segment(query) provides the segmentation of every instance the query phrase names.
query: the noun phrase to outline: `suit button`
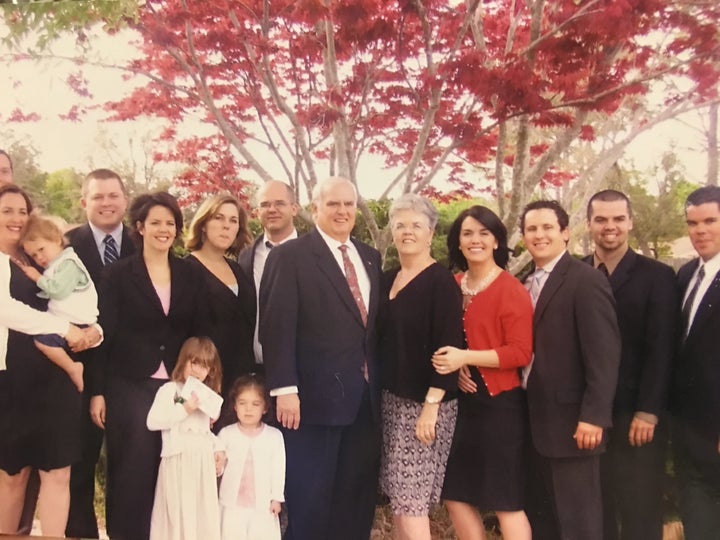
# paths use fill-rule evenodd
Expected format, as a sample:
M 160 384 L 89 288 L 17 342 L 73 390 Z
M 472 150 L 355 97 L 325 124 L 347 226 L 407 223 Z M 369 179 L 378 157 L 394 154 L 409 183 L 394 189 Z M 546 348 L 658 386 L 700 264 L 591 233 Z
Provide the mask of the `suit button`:
M 163 345 L 161 345 L 159 349 L 161 350 L 159 351 L 163 351 L 165 350 L 165 346 Z

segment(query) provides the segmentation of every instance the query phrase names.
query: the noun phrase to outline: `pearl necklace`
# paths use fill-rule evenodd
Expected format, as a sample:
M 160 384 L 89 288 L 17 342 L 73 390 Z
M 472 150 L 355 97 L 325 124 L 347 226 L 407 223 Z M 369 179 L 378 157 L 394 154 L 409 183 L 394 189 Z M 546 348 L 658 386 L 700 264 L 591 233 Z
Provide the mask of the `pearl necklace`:
M 460 285 L 462 294 L 468 296 L 474 296 L 486 288 L 502 270 L 500 268 L 494 267 L 484 278 L 480 279 L 478 285 L 474 289 L 470 289 L 467 284 L 468 277 L 468 273 L 466 272 L 461 279 Z

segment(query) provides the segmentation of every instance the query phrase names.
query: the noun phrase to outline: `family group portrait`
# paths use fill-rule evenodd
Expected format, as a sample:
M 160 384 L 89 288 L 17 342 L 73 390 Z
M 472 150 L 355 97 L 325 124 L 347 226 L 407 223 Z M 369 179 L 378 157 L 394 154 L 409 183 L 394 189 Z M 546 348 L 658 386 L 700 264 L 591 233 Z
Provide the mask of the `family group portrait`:
M 720 3 L 697 0 L 14 0 L 0 3 L 0 459 L 0 538 L 142 540 L 717 540 L 720 536 L 720 303 Z

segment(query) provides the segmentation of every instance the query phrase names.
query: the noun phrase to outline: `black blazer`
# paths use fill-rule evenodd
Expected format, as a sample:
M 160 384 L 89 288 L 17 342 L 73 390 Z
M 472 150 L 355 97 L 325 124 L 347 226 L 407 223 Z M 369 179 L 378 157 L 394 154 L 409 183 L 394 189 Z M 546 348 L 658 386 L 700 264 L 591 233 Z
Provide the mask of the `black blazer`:
M 620 261 L 609 279 L 615 301 L 615 306 L 622 343 L 622 351 L 613 413 L 633 413 L 640 411 L 660 416 L 666 409 L 675 348 L 677 342 L 679 318 L 679 305 L 676 279 L 672 268 L 653 259 L 641 255 L 629 249 Z M 583 260 L 593 266 L 593 255 Z
M 680 341 L 674 378 L 673 399 L 673 410 L 683 421 L 696 429 L 706 439 L 716 446 L 720 432 L 720 272 L 714 276 L 709 288 L 700 301 L 694 320 L 686 339 Z M 683 266 L 678 273 L 678 283 L 684 299 L 690 281 L 700 261 L 696 259 Z
M 105 333 L 105 339 L 98 349 L 95 360 L 98 366 L 91 384 L 91 395 L 104 395 L 106 377 L 121 376 L 133 379 L 143 379 L 151 376 L 163 361 L 169 375 L 175 366 L 181 345 L 188 337 L 210 335 L 209 318 L 206 307 L 207 295 L 204 278 L 197 267 L 187 261 L 170 256 L 171 286 L 171 297 L 169 313 L 165 315 L 144 263 L 141 252 L 120 260 L 104 269 L 99 286 L 100 323 Z
M 259 243 L 263 240 L 265 234 L 260 234 L 251 244 L 246 246 L 240 253 L 238 256 L 238 263 L 243 272 L 249 277 L 252 285 L 252 289 L 255 294 L 257 293 L 254 277 L 254 262 L 255 252 Z
M 318 425 L 349 425 L 354 421 L 359 409 L 365 384 L 363 366 L 367 360 L 374 412 L 378 415 L 379 375 L 376 360 L 376 334 L 375 325 L 379 301 L 380 254 L 369 246 L 353 239 L 371 283 L 367 323 L 365 327 L 344 275 L 328 246 L 316 229 L 303 236 L 276 247 L 269 253 L 260 288 L 260 340 L 263 346 L 264 363 L 269 389 L 296 385 L 299 390 L 302 423 Z
M 256 297 L 251 281 L 235 261 L 226 260 L 235 277 L 238 285 L 237 296 L 195 257 L 191 255 L 187 257 L 188 263 L 196 267 L 203 277 L 206 287 L 206 296 L 205 301 L 209 319 L 209 335 L 218 349 L 223 369 L 223 393 L 240 375 L 252 372 L 254 367 L 253 344 L 255 321 L 255 309 Z
M 606 439 L 593 451 L 579 450 L 573 437 L 579 421 L 605 427 L 611 426 L 612 406 L 615 393 L 621 350 L 619 333 L 612 294 L 608 281 L 603 275 L 566 252 L 560 259 L 546 280 L 535 308 L 533 323 L 534 360 L 527 384 L 530 426 L 534 446 L 541 455 L 554 458 L 586 456 L 604 451 Z
M 69 245 L 73 247 L 78 256 L 85 265 L 95 285 L 98 286 L 101 274 L 104 267 L 91 229 L 88 224 L 84 224 L 66 233 L 66 237 Z M 129 233 L 128 228 L 123 225 L 120 258 L 124 258 L 134 253 L 135 249 L 134 242 Z

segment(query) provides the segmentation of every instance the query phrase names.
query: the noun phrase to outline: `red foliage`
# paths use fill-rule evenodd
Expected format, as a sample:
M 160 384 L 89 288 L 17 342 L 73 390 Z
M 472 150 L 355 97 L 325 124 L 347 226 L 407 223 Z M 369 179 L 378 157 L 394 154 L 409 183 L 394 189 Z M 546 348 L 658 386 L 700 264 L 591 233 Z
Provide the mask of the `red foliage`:
M 435 0 L 422 2 L 375 0 L 328 2 L 321 0 L 215 0 L 211 2 L 182 2 L 178 0 L 148 0 L 135 26 L 142 38 L 143 56 L 126 66 L 131 72 L 152 74 L 153 79 L 124 99 L 107 105 L 111 120 L 123 120 L 146 116 L 163 118 L 175 126 L 197 115 L 235 134 L 233 139 L 224 136 L 179 138 L 174 130 L 163 135 L 176 141 L 174 151 L 157 157 L 186 163 L 187 169 L 176 182 L 192 199 L 212 190 L 235 185 L 241 169 L 252 167 L 257 175 L 267 158 L 283 164 L 291 181 L 318 174 L 316 160 L 330 160 L 338 127 L 348 138 L 355 163 L 367 152 L 383 158 L 385 166 L 407 166 L 418 152 L 420 158 L 409 176 L 419 181 L 451 146 L 454 150 L 443 171 L 463 189 L 471 187 L 465 179 L 467 165 L 492 167 L 498 149 L 497 123 L 528 114 L 540 141 L 545 130 L 550 133 L 572 126 L 580 109 L 613 115 L 627 95 L 647 93 L 649 81 L 676 74 L 695 80 L 698 100 L 716 92 L 720 62 L 719 7 L 668 0 L 603 0 L 595 3 L 564 0 L 545 2 L 537 34 L 533 34 L 531 2 L 480 1 L 481 32 L 472 34 L 464 3 Z M 258 165 L 246 164 L 238 150 L 254 138 L 276 155 L 258 160 Z M 562 170 L 547 172 L 542 183 L 556 185 L 571 179 Z M 549 146 L 539 143 L 531 149 L 531 164 L 541 157 Z M 579 136 L 584 140 L 594 139 L 593 127 L 584 125 Z M 504 162 L 513 165 L 514 142 L 511 138 Z M 80 77 L 73 83 L 77 92 L 87 92 Z M 670 93 L 667 100 L 689 97 Z

